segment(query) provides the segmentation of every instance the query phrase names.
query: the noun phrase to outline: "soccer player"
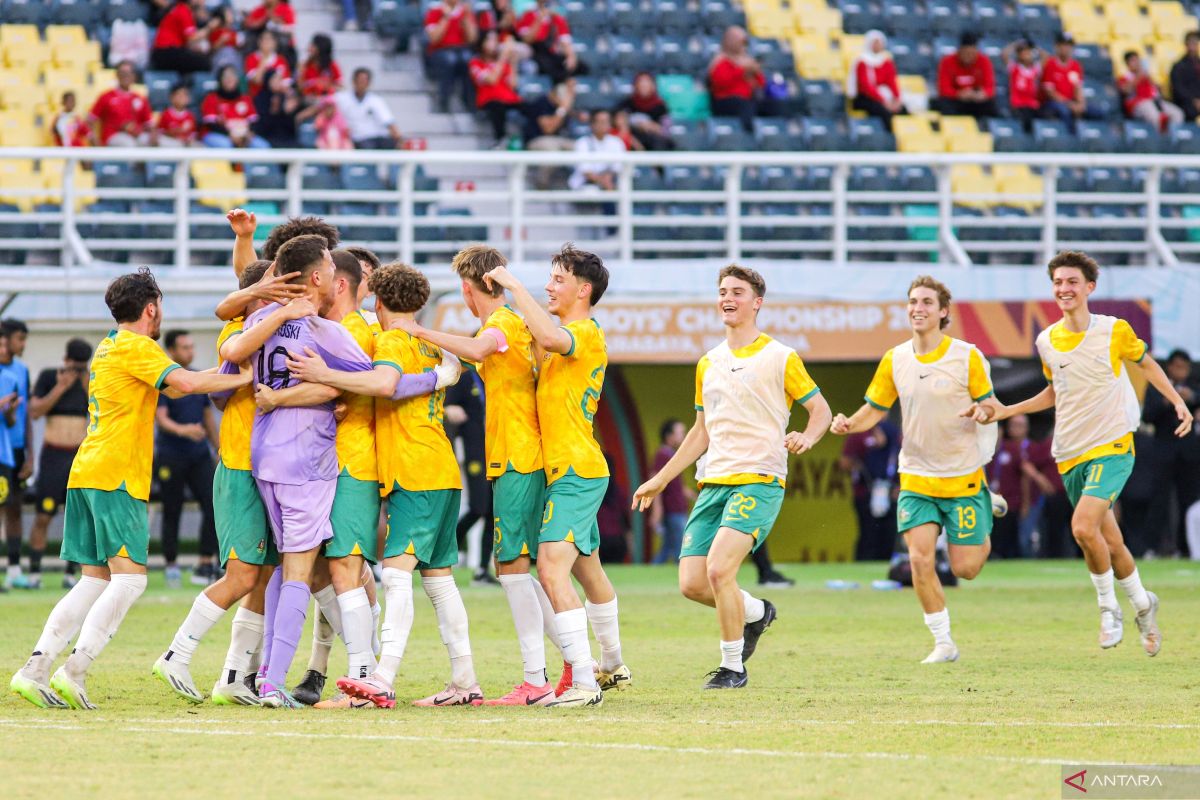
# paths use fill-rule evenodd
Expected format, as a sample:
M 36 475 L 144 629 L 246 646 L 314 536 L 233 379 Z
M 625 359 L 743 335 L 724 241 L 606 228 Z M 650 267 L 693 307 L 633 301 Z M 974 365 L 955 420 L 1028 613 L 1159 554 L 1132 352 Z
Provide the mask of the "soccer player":
M 486 701 L 484 705 L 545 705 L 555 698 L 555 687 L 547 681 L 544 639 L 543 599 L 549 605 L 539 584 L 530 576 L 530 567 L 537 556 L 545 490 L 540 429 L 538 421 L 532 337 L 523 320 L 506 302 L 503 288 L 497 284 L 485 286 L 484 275 L 508 262 L 497 249 L 483 245 L 471 245 L 457 253 L 451 265 L 461 279 L 462 296 L 469 310 L 483 325 L 474 338 L 432 331 L 405 317 L 396 322 L 401 329 L 475 364 L 484 383 L 486 407 L 486 475 L 493 485 L 494 547 L 498 575 L 510 607 L 523 660 L 524 678 L 508 695 Z
M 832 431 L 840 436 L 870 430 L 883 420 L 898 398 L 901 402 L 903 434 L 899 458 L 900 492 L 897 504 L 898 529 L 907 543 L 915 591 L 923 608 L 925 622 L 935 639 L 935 647 L 922 663 L 954 662 L 960 654 L 951 637 L 950 619 L 936 567 L 936 542 L 943 527 L 946 531 L 951 570 L 960 578 L 972 579 L 980 573 L 991 549 L 993 503 L 983 472 L 996 447 L 995 431 L 961 418 L 960 411 L 974 402 L 995 405 L 988 363 L 976 347 L 942 333 L 950 323 L 951 295 L 947 287 L 929 276 L 919 276 L 909 285 L 907 313 L 913 334 L 911 340 L 893 348 L 884 355 L 866 392 L 864 404 L 850 417 L 840 414 L 833 420 Z
M 1052 452 L 1073 507 L 1072 534 L 1082 550 L 1097 594 L 1100 611 L 1100 647 L 1113 648 L 1123 639 L 1123 615 L 1114 590 L 1114 576 L 1134 608 L 1143 650 L 1152 657 L 1158 653 L 1163 640 L 1156 619 L 1159 602 L 1156 594 L 1145 589 L 1111 508 L 1134 468 L 1133 434 L 1140 422 L 1138 402 L 1127 371 L 1136 367 L 1175 409 L 1180 423 L 1175 432 L 1180 438 L 1191 434 L 1194 417 L 1158 363 L 1147 356 L 1147 346 L 1123 319 L 1090 313 L 1087 300 L 1095 290 L 1100 271 L 1096 261 L 1081 251 L 1059 252 L 1047 265 L 1055 300 L 1064 317 L 1038 335 L 1037 350 L 1049 385 L 1035 397 L 1009 406 L 971 406 L 966 412 L 982 423 L 1054 408 L 1056 416 Z
M 716 608 L 721 635 L 721 665 L 710 674 L 704 689 L 743 688 L 749 682 L 744 663 L 755 651 L 759 637 L 777 617 L 774 605 L 738 588 L 737 572 L 744 559 L 767 540 L 784 498 L 788 451 L 799 455 L 812 449 L 829 429 L 831 410 L 796 352 L 759 331 L 756 318 L 765 300 L 766 283 L 757 271 L 731 264 L 719 271 L 718 303 L 727 338 L 698 362 L 695 393 L 696 421 L 672 458 L 634 494 L 634 507 L 644 512 L 667 485 L 707 452 L 700 495 L 686 525 L 679 560 L 679 585 L 685 598 Z M 808 423 L 804 432 L 787 432 L 792 405 L 798 402 L 808 411 Z
M 325 239 L 328 248 L 331 252 L 339 246 L 340 234 L 336 227 L 315 216 L 292 218 L 273 228 L 263 244 L 262 260 L 274 261 L 279 250 L 286 242 L 301 235 L 317 235 Z M 254 246 L 254 237 L 257 227 L 256 214 L 237 208 L 227 213 L 226 217 L 235 235 L 235 243 L 233 251 L 233 265 L 235 274 L 239 276 L 245 268 L 258 259 Z
M 442 427 L 444 386 L 454 381 L 439 377 L 433 396 L 393 400 L 401 375 L 428 373 L 442 368 L 443 354 L 438 348 L 394 327 L 397 317 L 414 315 L 427 303 L 430 290 L 426 277 L 408 265 L 394 262 L 375 271 L 369 280 L 383 332 L 376 337 L 374 369 L 365 373 L 345 372 L 310 351 L 287 360 L 294 377 L 304 381 L 322 383 L 344 391 L 376 398 L 376 443 L 381 494 L 387 501 L 388 531 L 383 554 L 383 580 L 386 599 L 381 653 L 376 671 L 365 679 L 352 675 L 337 681 L 340 690 L 388 709 L 395 706 L 394 682 L 413 622 L 412 571 L 420 570 L 423 586 L 433 605 L 441 634 L 449 655 L 452 677 L 444 690 L 413 703 L 418 706 L 479 705 L 484 699 L 474 673 L 466 611 L 451 572 L 458 559 L 455 534 L 461 491 L 461 478 L 456 457 Z
M 147 505 L 152 470 L 153 428 L 158 393 L 166 389 L 180 394 L 222 392 L 248 384 L 249 374 L 227 375 L 189 372 L 170 360 L 155 343 L 162 327 L 161 293 L 150 271 L 144 269 L 114 279 L 104 298 L 118 326 L 97 347 L 88 386 L 90 421 L 87 435 L 73 463 L 69 480 L 62 558 L 82 564 L 84 577 L 54 608 L 28 662 L 12 677 L 11 689 L 38 707 L 96 708 L 88 699 L 85 684 L 87 670 L 116 632 L 126 613 L 145 589 L 149 533 Z M 77 644 L 65 664 L 50 678 L 49 672 L 53 662 L 78 632 Z
M 17 400 L 13 408 L 13 419 L 7 426 L 13 457 L 13 476 L 4 506 L 4 521 L 10 561 L 7 581 L 10 587 L 40 589 L 40 577 L 35 579 L 31 563 L 31 575 L 27 577 L 21 573 L 19 559 L 23 529 L 22 514 L 25 482 L 32 473 L 32 421 L 29 417 L 28 408 L 30 397 L 30 375 L 28 367 L 22 359 L 28 339 L 28 327 L 24 321 L 14 318 L 7 318 L 0 322 L 0 330 L 7 338 L 7 353 L 0 361 L 0 372 L 10 375 L 17 385 Z M 14 563 L 14 546 L 16 558 Z
M 621 657 L 617 596 L 600 562 L 597 515 L 609 482 L 608 465 L 592 430 L 603 383 L 608 358 L 603 331 L 590 314 L 607 289 L 609 274 L 600 257 L 567 244 L 554 257 L 547 287 L 549 314 L 505 266 L 498 266 L 484 275 L 485 286 L 508 289 L 542 355 L 536 395 L 537 416 L 542 429 L 552 433 L 542 437 L 542 459 L 547 488 L 537 555 L 538 578 L 553 607 L 555 629 L 566 663 L 555 698 L 546 705 L 566 708 L 595 706 L 603 703 L 603 691 L 631 686 L 631 673 Z M 587 634 L 589 619 L 602 651 L 599 666 L 593 661 Z M 570 576 L 580 581 L 588 601 L 583 608 Z

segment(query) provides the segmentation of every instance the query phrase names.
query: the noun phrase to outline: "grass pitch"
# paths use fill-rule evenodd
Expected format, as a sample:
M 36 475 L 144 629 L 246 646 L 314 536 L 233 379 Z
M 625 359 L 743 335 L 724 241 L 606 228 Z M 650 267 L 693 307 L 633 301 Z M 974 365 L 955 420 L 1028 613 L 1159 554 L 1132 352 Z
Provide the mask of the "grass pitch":
M 170 694 L 149 672 L 189 608 L 194 590 L 165 590 L 158 574 L 92 672 L 88 687 L 98 713 L 41 711 L 10 695 L 0 699 L 0 754 L 4 797 L 310 797 L 371 796 L 571 798 L 686 797 L 1059 797 L 1062 766 L 1087 763 L 1193 764 L 1200 760 L 1200 668 L 1200 563 L 1154 562 L 1141 565 L 1145 584 L 1160 595 L 1164 646 L 1158 658 L 1144 656 L 1127 603 L 1125 642 L 1112 651 L 1098 649 L 1095 595 L 1082 562 L 990 563 L 977 581 L 949 592 L 948 602 L 962 658 L 954 665 L 922 666 L 931 642 L 913 592 L 828 591 L 823 582 L 834 577 L 868 583 L 883 572 L 881 565 L 789 565 L 798 587 L 764 592 L 779 608 L 779 619 L 762 640 L 744 691 L 700 692 L 703 675 L 720 660 L 714 614 L 678 597 L 671 568 L 631 567 L 610 570 L 620 598 L 623 647 L 636 685 L 589 712 L 518 708 L 414 709 L 404 702 L 440 689 L 448 670 L 431 608 L 418 589 L 415 626 L 397 688 L 399 704 L 395 711 L 295 712 L 190 705 Z M 479 678 L 488 697 L 501 694 L 520 678 L 519 656 L 504 596 L 497 588 L 464 590 Z M 0 662 L 4 681 L 24 660 L 60 590 L 46 590 L 0 597 Z M 191 668 L 200 688 L 208 689 L 218 674 L 229 638 L 226 621 L 201 646 Z M 290 680 L 303 673 L 310 640 L 306 631 Z M 340 674 L 346 657 L 335 649 L 330 671 Z

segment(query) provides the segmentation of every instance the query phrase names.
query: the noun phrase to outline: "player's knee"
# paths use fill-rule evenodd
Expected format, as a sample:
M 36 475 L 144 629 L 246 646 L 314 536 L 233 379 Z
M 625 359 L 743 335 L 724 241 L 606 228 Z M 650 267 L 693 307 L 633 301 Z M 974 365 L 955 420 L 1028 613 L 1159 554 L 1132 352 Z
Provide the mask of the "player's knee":
M 916 551 L 910 553 L 909 557 L 911 567 L 914 573 L 921 573 L 932 572 L 935 568 L 935 557 L 933 551 Z
M 700 585 L 699 582 L 689 576 L 685 576 L 681 575 L 679 579 L 679 586 L 681 594 L 687 599 L 699 602 L 703 600 L 709 587 L 704 585 Z
M 970 580 L 978 576 L 982 569 L 983 563 L 971 561 L 955 564 L 951 564 L 952 571 L 959 579 Z
M 736 571 L 736 567 L 733 568 L 720 564 L 709 563 L 706 568 L 706 573 L 710 586 L 715 587 L 722 586 L 730 581 L 735 579 Z
M 1071 531 L 1073 537 L 1077 543 L 1083 546 L 1091 543 L 1095 537 L 1097 532 L 1093 526 L 1085 522 L 1079 521 L 1072 521 Z

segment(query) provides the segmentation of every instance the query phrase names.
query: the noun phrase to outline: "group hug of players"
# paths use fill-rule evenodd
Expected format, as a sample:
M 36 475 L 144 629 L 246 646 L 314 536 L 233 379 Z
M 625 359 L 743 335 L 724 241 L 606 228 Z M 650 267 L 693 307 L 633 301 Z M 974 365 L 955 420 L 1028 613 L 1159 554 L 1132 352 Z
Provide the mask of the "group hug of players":
M 236 603 L 229 652 L 211 696 L 215 703 L 294 708 L 394 707 L 396 680 L 413 622 L 413 571 L 419 571 L 451 663 L 447 686 L 414 706 L 515 705 L 573 708 L 601 705 L 605 691 L 632 685 L 621 652 L 616 594 L 599 561 L 596 516 L 610 476 L 592 427 L 608 361 L 603 332 L 590 313 L 607 288 L 609 274 L 598 256 L 567 245 L 552 260 L 544 310 L 491 246 L 472 245 L 453 259 L 464 301 L 481 325 L 473 338 L 429 330 L 415 319 L 430 298 L 428 280 L 402 262 L 385 265 L 363 248 L 337 249 L 337 230 L 315 218 L 294 219 L 273 230 L 260 261 L 253 250 L 253 216 L 234 210 L 235 266 L 242 287 L 220 303 L 219 369 L 192 373 L 171 362 L 154 342 L 161 327 L 161 293 L 147 270 L 115 279 L 104 297 L 118 326 L 98 347 L 91 367 L 90 428 L 70 476 L 62 557 L 82 563 L 85 577 L 55 606 L 29 660 L 12 678 L 11 689 L 38 707 L 91 709 L 85 675 L 146 585 L 147 507 L 157 393 L 209 393 L 224 408 L 214 500 L 225 577 L 201 593 L 153 672 L 183 698 L 202 703 L 188 666 L 201 638 Z M 903 421 L 898 520 L 908 546 L 916 591 L 936 646 L 923 663 L 952 662 L 959 656 L 935 565 L 936 539 L 945 531 L 951 568 L 960 578 L 976 577 L 989 555 L 994 502 L 983 472 L 996 446 L 995 421 L 1055 407 L 1054 453 L 1075 509 L 1072 527 L 1099 596 L 1101 648 L 1115 647 L 1124 635 L 1114 578 L 1129 596 L 1144 650 L 1153 657 L 1161 647 L 1156 596 L 1144 588 L 1111 509 L 1132 469 L 1138 403 L 1127 370 L 1136 367 L 1176 407 L 1183 436 L 1193 425 L 1187 407 L 1126 321 L 1088 312 L 1100 269 L 1085 253 L 1063 252 L 1048 264 L 1055 298 L 1064 316 L 1036 339 L 1048 386 L 1032 399 L 1005 407 L 994 396 L 988 363 L 976 347 L 943 334 L 952 312 L 950 291 L 928 275 L 914 279 L 907 298 L 912 338 L 886 352 L 857 412 L 835 417 L 797 353 L 756 328 L 767 286 L 756 271 L 733 264 L 719 271 L 717 306 L 727 337 L 698 363 L 695 391 L 696 422 L 672 459 L 634 493 L 634 509 L 646 510 L 667 484 L 695 462 L 701 491 L 686 528 L 678 567 L 682 595 L 718 611 L 721 658 L 704 689 L 746 687 L 746 662 L 777 615 L 774 605 L 739 588 L 737 568 L 771 531 L 784 497 L 788 454 L 805 454 L 830 430 L 839 436 L 871 429 L 899 399 Z M 493 482 L 496 566 L 513 618 L 524 674 L 510 693 L 486 700 L 474 674 L 466 609 L 452 577 L 461 477 L 442 425 L 443 389 L 458 379 L 461 359 L 475 366 L 485 386 L 487 475 Z M 319 601 L 313 660 L 303 681 L 291 691 L 283 685 L 300 639 L 311 595 Z M 321 700 L 330 643 L 336 634 L 347 648 L 348 668 L 331 697 Z M 564 670 L 556 686 L 547 679 L 545 637 L 561 652 Z M 786 431 L 795 402 L 808 412 L 804 431 Z M 382 609 L 369 564 L 382 561 Z M 74 650 L 52 676 L 53 663 L 74 639 Z M 588 623 L 601 651 L 593 660 Z M 382 505 L 387 531 L 377 535 Z M 375 314 L 361 310 L 372 294 Z

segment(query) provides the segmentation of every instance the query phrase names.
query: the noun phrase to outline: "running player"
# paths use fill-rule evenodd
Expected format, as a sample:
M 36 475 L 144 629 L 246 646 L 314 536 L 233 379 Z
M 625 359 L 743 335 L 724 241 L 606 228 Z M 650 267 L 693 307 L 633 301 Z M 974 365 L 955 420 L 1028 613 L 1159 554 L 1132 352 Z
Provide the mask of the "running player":
M 413 703 L 418 706 L 478 705 L 484 700 L 475 675 L 469 639 L 467 614 L 451 571 L 457 560 L 455 529 L 460 504 L 461 480 L 458 464 L 442 425 L 444 386 L 454 381 L 439 379 L 433 397 L 392 400 L 401 375 L 439 370 L 443 355 L 437 348 L 395 327 L 397 317 L 415 315 L 427 302 L 430 289 L 425 275 L 405 264 L 393 263 L 374 271 L 369 285 L 376 298 L 376 311 L 384 330 L 376 339 L 374 370 L 367 373 L 351 373 L 332 368 L 318 355 L 308 352 L 287 360 L 293 376 L 303 381 L 322 383 L 349 392 L 376 397 L 376 438 L 381 494 L 387 499 L 388 533 L 384 550 L 383 573 L 386 602 L 382 636 L 382 653 L 375 673 L 363 679 L 353 675 L 338 680 L 338 689 L 386 708 L 395 706 L 394 682 L 413 622 L 412 571 L 420 570 L 423 586 L 433 605 L 441 634 L 450 658 L 452 678 L 443 691 Z
M 706 354 L 698 363 L 695 394 L 696 421 L 677 451 L 662 469 L 635 492 L 634 507 L 644 512 L 667 485 L 705 453 L 705 470 L 699 497 L 686 526 L 679 561 L 680 589 L 686 598 L 716 608 L 721 634 L 721 665 L 710 674 L 704 689 L 743 688 L 749 683 L 744 663 L 756 649 L 759 637 L 776 618 L 775 606 L 738 588 L 736 572 L 747 556 L 766 541 L 783 502 L 788 452 L 800 454 L 810 451 L 830 428 L 830 408 L 796 352 L 759 331 L 756 321 L 767 291 L 764 279 L 756 271 L 732 264 L 719 271 L 718 305 L 725 327 L 726 341 Z M 786 432 L 793 403 L 800 403 L 809 415 L 804 432 Z
M 539 580 L 554 610 L 555 629 L 566 663 L 557 696 L 548 707 L 584 707 L 602 704 L 604 690 L 631 686 L 631 675 L 621 656 L 617 596 L 600 562 L 597 514 L 610 480 L 607 463 L 592 430 L 603 383 L 608 358 L 603 331 L 590 314 L 607 289 L 609 274 L 600 257 L 567 244 L 554 257 L 547 287 L 549 315 L 505 265 L 496 267 L 484 275 L 485 286 L 508 289 L 534 341 L 543 353 L 536 395 L 538 423 L 553 435 L 542 438 L 542 463 L 548 481 L 537 556 Z M 589 620 L 601 648 L 601 661 L 596 669 L 586 633 Z M 570 576 L 580 581 L 588 600 L 583 608 Z M 549 316 L 558 316 L 561 326 Z
M 126 613 L 145 589 L 149 534 L 147 505 L 152 468 L 154 418 L 159 391 L 169 390 L 181 394 L 219 392 L 247 385 L 249 374 L 226 375 L 189 372 L 170 360 L 155 343 L 160 333 L 162 317 L 161 293 L 151 273 L 144 269 L 114 279 L 104 297 L 118 327 L 98 345 L 88 384 L 90 422 L 87 435 L 73 463 L 69 479 L 62 558 L 82 564 L 84 577 L 54 607 L 30 659 L 13 677 L 10 688 L 36 706 L 94 709 L 85 689 L 86 672 L 116 632 Z M 50 677 L 52 663 L 78 632 L 77 644 L 63 667 Z
M 988 362 L 974 346 L 945 335 L 942 330 L 950 324 L 951 294 L 945 286 L 929 276 L 919 276 L 909 286 L 907 313 L 913 334 L 911 340 L 886 352 L 867 390 L 864 405 L 849 418 L 839 413 L 831 428 L 838 436 L 870 430 L 880 422 L 899 398 L 901 404 L 903 435 L 899 460 L 900 493 L 897 505 L 898 528 L 908 547 L 914 587 L 924 611 L 924 619 L 935 640 L 935 648 L 921 663 L 943 663 L 957 660 L 959 652 L 951 637 L 950 619 L 935 564 L 937 539 L 943 527 L 946 531 L 951 570 L 960 578 L 972 579 L 979 574 L 991 550 L 993 503 L 983 472 L 996 447 L 995 431 L 961 418 L 959 412 L 973 402 L 996 407 Z
M 484 384 L 486 407 L 486 476 L 493 484 L 495 557 L 499 579 L 510 605 L 524 667 L 524 680 L 505 696 L 486 701 L 485 705 L 547 705 L 555 696 L 554 686 L 547 682 L 544 637 L 543 599 L 550 619 L 554 616 L 544 592 L 529 572 L 538 551 L 538 537 L 544 505 L 545 475 L 542 467 L 541 442 L 537 413 L 532 338 L 522 319 L 505 301 L 504 290 L 497 284 L 486 288 L 483 275 L 508 263 L 500 251 L 482 244 L 465 247 L 453 258 L 452 267 L 461 279 L 461 292 L 468 308 L 483 324 L 476 337 L 458 336 L 430 330 L 404 317 L 397 323 L 401 329 L 477 365 Z
M 1011 406 L 973 407 L 967 410 L 977 421 L 990 422 L 1053 408 L 1056 415 L 1052 452 L 1073 507 L 1072 534 L 1082 550 L 1097 594 L 1100 611 L 1100 647 L 1113 648 L 1123 639 L 1123 615 L 1114 590 L 1114 576 L 1134 608 L 1142 645 L 1149 656 L 1158 654 L 1162 639 L 1157 623 L 1158 597 L 1143 587 L 1133 558 L 1126 546 L 1112 508 L 1134 466 L 1133 432 L 1139 427 L 1140 411 L 1128 371 L 1135 366 L 1175 409 L 1180 423 L 1175 432 L 1180 438 L 1192 434 L 1193 416 L 1158 363 L 1147 356 L 1147 346 L 1123 319 L 1091 313 L 1087 304 L 1099 277 L 1099 264 L 1083 252 L 1059 252 L 1047 265 L 1055 300 L 1064 317 L 1038 335 L 1037 350 L 1049 385 L 1036 396 Z

